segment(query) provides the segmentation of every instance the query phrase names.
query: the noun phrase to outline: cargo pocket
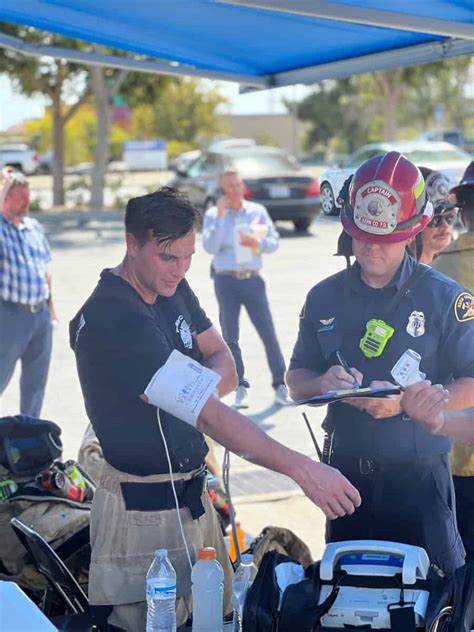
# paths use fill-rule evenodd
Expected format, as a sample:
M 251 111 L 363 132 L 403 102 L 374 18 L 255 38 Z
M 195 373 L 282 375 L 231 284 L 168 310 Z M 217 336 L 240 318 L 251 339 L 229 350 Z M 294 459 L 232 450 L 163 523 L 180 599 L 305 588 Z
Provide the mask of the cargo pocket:
M 126 511 L 127 531 L 124 553 L 130 561 L 131 565 L 135 563 L 146 571 L 156 549 L 167 548 L 169 558 L 178 576 L 177 591 L 177 597 L 189 595 L 191 590 L 190 569 L 176 510 L 165 510 L 152 512 Z M 197 550 L 203 546 L 203 540 L 199 526 L 198 521 L 192 519 L 189 509 L 184 508 L 180 510 L 181 521 L 192 564 L 196 561 Z

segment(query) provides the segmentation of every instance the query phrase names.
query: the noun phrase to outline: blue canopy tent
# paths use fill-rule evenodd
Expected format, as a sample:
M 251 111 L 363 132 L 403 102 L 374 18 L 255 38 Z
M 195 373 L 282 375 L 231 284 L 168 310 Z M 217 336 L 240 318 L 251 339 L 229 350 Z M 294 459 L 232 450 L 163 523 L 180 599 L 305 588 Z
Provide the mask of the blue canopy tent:
M 126 51 L 131 54 L 123 56 L 36 46 L 0 32 L 0 47 L 11 48 L 32 55 L 47 55 L 90 63 L 170 74 L 184 74 L 239 82 L 243 86 L 261 88 L 316 82 L 326 78 L 338 78 L 354 74 L 437 60 L 457 55 L 474 53 L 474 2 L 470 0 L 400 0 L 395 4 L 389 0 L 149 0 L 142 2 L 131 0 L 18 0 L 11 2 L 4 0 L 0 5 L 0 21 L 33 26 L 48 31 Z

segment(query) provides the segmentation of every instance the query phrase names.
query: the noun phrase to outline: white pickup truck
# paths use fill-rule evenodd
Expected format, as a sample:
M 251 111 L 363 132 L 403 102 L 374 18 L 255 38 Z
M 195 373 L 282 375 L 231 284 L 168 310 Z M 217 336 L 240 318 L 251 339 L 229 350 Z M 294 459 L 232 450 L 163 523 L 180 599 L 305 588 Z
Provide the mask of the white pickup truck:
M 4 144 L 0 144 L 0 168 L 7 166 L 12 166 L 21 171 L 26 175 L 30 175 L 37 172 L 39 165 L 39 157 L 36 151 L 29 148 L 27 144 L 23 143 L 6 143 Z

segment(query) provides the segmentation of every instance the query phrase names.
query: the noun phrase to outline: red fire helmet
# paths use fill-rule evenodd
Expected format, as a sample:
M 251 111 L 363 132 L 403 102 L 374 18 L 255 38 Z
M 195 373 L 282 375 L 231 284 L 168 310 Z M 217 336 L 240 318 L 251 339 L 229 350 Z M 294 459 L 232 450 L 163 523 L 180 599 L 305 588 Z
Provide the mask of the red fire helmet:
M 427 197 L 424 179 L 419 169 L 402 154 L 393 151 L 383 155 L 373 157 L 361 165 L 354 175 L 349 185 L 341 194 L 343 201 L 341 212 L 341 220 L 345 231 L 354 238 L 361 241 L 377 243 L 393 243 L 410 239 L 423 230 L 433 216 L 433 208 Z

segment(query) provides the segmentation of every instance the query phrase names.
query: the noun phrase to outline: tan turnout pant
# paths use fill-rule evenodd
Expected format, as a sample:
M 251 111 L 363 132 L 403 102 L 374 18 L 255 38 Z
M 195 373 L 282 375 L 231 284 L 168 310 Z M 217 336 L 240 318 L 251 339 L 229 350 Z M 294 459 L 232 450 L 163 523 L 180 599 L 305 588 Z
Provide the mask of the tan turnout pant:
M 126 509 L 120 486 L 121 482 L 155 483 L 169 481 L 169 475 L 135 476 L 117 470 L 104 461 L 93 505 L 91 515 L 91 544 L 92 550 L 89 583 L 89 597 L 91 605 L 110 605 L 114 607 L 109 622 L 131 632 L 145 631 L 146 617 L 146 574 L 154 556 L 154 550 L 165 547 L 177 575 L 177 626 L 184 624 L 192 611 L 190 571 L 175 509 L 160 511 L 138 511 Z M 224 570 L 224 614 L 231 612 L 232 569 L 216 513 L 204 488 L 202 495 L 202 502 L 206 512 L 194 521 L 187 506 L 179 510 L 192 561 L 196 560 L 198 548 L 210 545 L 216 549 L 218 559 Z M 196 472 L 174 474 L 174 480 L 190 480 Z

